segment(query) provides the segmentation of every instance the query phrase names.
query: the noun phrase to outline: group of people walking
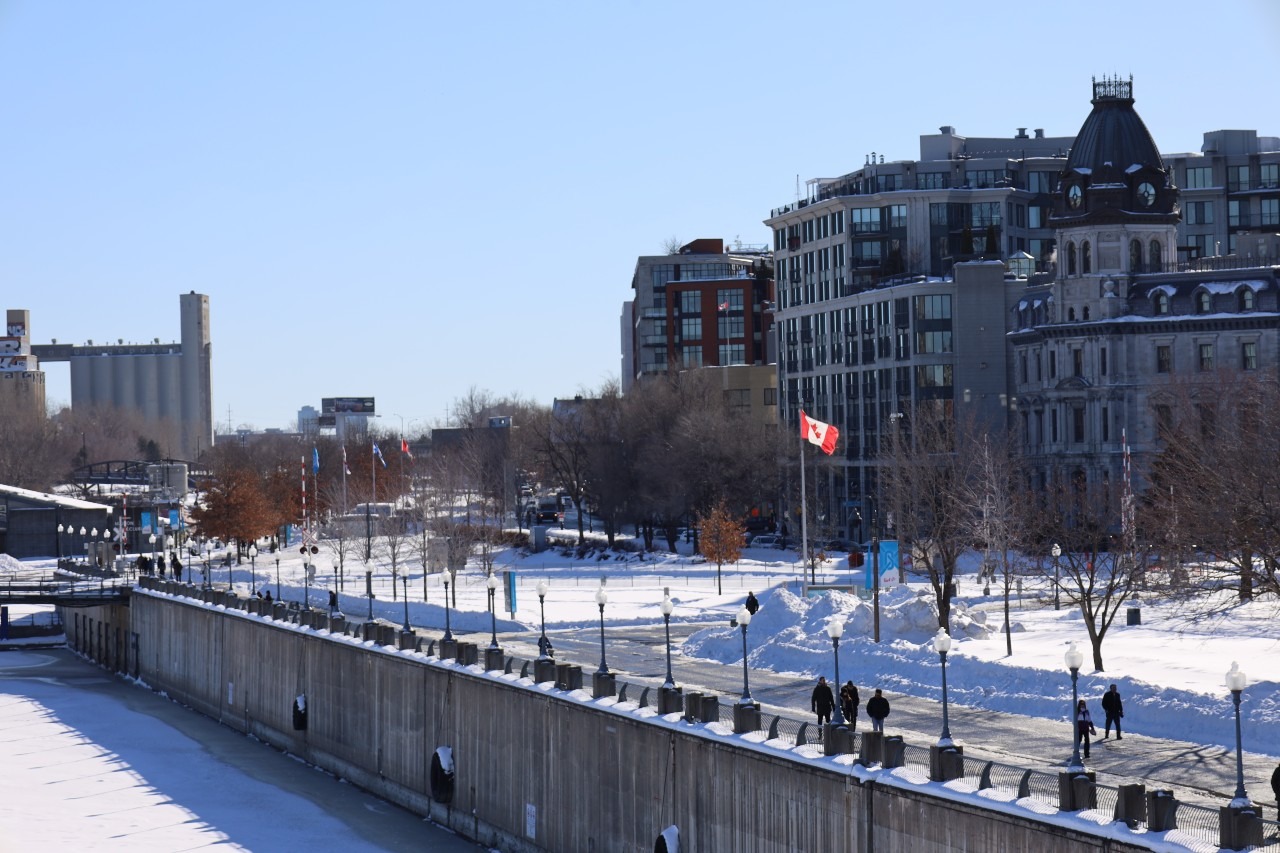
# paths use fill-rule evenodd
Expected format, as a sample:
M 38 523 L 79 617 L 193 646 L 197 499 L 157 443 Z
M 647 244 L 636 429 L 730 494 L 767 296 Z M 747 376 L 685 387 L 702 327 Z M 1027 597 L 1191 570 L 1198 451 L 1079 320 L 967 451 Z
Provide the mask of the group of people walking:
M 838 700 L 824 676 L 820 676 L 811 696 L 811 708 L 816 715 L 819 725 L 829 724 Z M 838 701 L 844 723 L 852 730 L 856 730 L 860 701 L 858 689 L 852 681 L 848 681 L 840 688 Z M 866 711 L 872 725 L 872 732 L 883 732 L 884 721 L 890 714 L 890 705 L 880 689 L 876 689 L 873 696 L 866 704 Z
M 1104 740 L 1109 739 L 1112 726 L 1115 726 L 1116 740 L 1122 739 L 1121 720 L 1124 716 L 1123 703 L 1116 684 L 1111 684 L 1103 696 L 1100 703 L 1105 716 L 1104 731 Z M 1085 758 L 1090 757 L 1091 736 L 1096 736 L 1096 729 L 1085 699 L 1079 699 L 1076 710 L 1076 722 L 1077 736 Z
M 161 578 L 165 577 L 167 569 L 171 567 L 175 579 L 180 577 L 182 565 L 175 550 L 170 556 L 170 561 L 166 565 L 166 558 L 162 551 L 154 560 L 146 555 L 141 555 L 136 559 L 135 567 L 139 575 L 148 575 L 157 574 Z

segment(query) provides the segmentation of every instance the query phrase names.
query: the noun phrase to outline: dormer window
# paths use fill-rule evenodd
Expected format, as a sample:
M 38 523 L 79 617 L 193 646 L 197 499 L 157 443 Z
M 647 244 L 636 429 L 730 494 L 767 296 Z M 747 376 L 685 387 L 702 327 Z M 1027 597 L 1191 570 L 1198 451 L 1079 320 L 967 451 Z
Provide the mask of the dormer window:
M 1242 312 L 1253 311 L 1255 306 L 1255 295 L 1253 290 L 1247 286 L 1240 289 L 1237 296 L 1238 302 L 1238 310 Z
M 1212 298 L 1210 292 L 1201 290 L 1196 296 L 1196 314 L 1209 314 L 1212 309 Z
M 1163 291 L 1158 291 L 1154 298 L 1154 313 L 1157 315 L 1165 315 L 1169 314 L 1170 306 L 1169 295 Z

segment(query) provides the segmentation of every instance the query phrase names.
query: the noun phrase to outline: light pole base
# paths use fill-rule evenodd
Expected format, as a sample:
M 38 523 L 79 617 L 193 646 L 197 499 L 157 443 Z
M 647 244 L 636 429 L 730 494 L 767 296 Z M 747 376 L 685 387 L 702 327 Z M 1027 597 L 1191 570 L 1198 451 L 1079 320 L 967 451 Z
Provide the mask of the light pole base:
M 1065 812 L 1096 808 L 1096 773 L 1085 769 L 1069 767 L 1059 773 L 1059 810 Z
M 534 679 L 535 683 L 555 682 L 556 678 L 556 664 L 554 660 L 548 659 L 539 659 L 534 661 Z
M 593 687 L 593 698 L 597 699 L 604 698 L 613 698 L 616 694 L 616 679 L 614 675 L 610 673 L 595 672 L 593 675 L 592 683 Z
M 1263 826 L 1259 807 L 1253 804 L 1236 804 L 1234 800 L 1232 805 L 1220 807 L 1220 837 L 1219 846 L 1226 849 L 1240 850 L 1261 845 L 1263 840 Z
M 740 702 L 733 706 L 733 729 L 736 734 L 743 734 L 760 730 L 760 705 L 756 703 L 744 704 Z
M 930 780 L 937 782 L 944 782 L 964 778 L 963 747 L 955 745 L 944 746 L 940 745 L 930 745 Z
M 855 736 L 844 723 L 831 722 L 823 726 L 822 731 L 824 751 L 824 755 L 830 756 L 853 753 Z
M 439 646 L 439 659 L 457 659 L 458 643 L 456 639 L 441 639 Z
M 684 702 L 682 688 L 674 686 L 670 687 L 662 686 L 659 691 L 658 702 L 658 714 L 663 715 L 675 713 L 682 713 L 684 709 Z
M 505 659 L 503 651 L 500 647 L 490 647 L 485 649 L 484 662 L 484 667 L 486 671 L 504 670 L 504 665 Z

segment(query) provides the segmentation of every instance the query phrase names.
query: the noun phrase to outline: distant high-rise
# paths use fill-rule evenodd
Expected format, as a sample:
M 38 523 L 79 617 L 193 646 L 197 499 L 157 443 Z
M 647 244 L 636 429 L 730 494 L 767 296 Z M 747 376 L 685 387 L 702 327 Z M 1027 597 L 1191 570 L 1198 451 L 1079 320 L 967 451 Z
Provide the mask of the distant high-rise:
M 38 369 L 38 357 L 31 353 L 29 312 L 22 309 L 9 309 L 7 313 L 6 335 L 0 338 L 0 410 L 43 413 L 45 409 L 45 373 Z

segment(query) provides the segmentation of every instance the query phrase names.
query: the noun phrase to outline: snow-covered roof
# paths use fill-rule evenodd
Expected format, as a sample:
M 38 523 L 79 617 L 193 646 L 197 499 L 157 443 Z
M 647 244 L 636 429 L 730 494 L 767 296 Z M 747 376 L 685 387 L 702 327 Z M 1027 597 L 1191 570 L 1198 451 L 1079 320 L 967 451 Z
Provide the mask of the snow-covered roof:
M 1215 294 L 1229 294 L 1237 292 L 1240 288 L 1247 287 L 1255 292 L 1264 288 L 1268 282 L 1257 280 L 1242 280 L 1240 281 L 1216 282 L 1203 282 L 1196 285 L 1196 289 L 1203 289 Z
M 25 500 L 48 504 L 66 509 L 89 510 L 100 510 L 105 509 L 109 514 L 114 510 L 111 506 L 70 497 L 24 489 L 17 487 L 0 484 L 0 493 Z

